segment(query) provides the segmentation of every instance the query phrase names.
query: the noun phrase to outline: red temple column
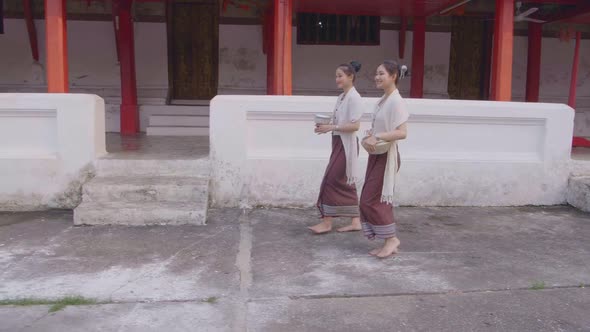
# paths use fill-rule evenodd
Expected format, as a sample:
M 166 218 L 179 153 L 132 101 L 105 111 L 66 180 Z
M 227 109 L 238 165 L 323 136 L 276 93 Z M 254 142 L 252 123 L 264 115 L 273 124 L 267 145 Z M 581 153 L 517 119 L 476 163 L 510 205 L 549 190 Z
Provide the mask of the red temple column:
M 273 22 L 272 43 L 273 48 L 272 61 L 273 65 L 272 72 L 272 89 L 274 94 L 283 95 L 292 95 L 292 9 L 293 7 L 292 0 L 273 0 Z
M 581 37 L 581 33 L 579 30 L 576 34 L 576 38 L 574 56 L 572 68 L 569 97 L 568 104 L 571 107 L 575 109 L 576 103 L 576 88 L 578 76 L 579 66 L 579 57 Z
M 134 134 L 139 132 L 139 117 L 137 101 L 136 73 L 135 68 L 134 36 L 133 23 L 131 12 L 132 0 L 120 0 L 118 10 L 118 33 L 121 81 L 121 90 L 122 100 L 120 108 L 120 126 L 121 134 L 125 135 Z
M 542 41 L 542 24 L 536 23 L 529 23 L 528 46 L 527 69 L 526 94 L 526 102 L 538 102 L 539 100 L 540 79 L 541 73 L 541 63 Z
M 491 99 L 498 101 L 511 101 L 512 77 L 513 45 L 514 11 L 514 0 L 496 0 L 496 6 L 492 66 L 492 74 Z
M 413 40 L 412 53 L 411 78 L 410 98 L 423 98 L 424 67 L 425 49 L 426 17 L 415 17 L 413 24 Z
M 66 93 L 69 91 L 68 70 L 67 47 L 66 5 L 66 0 L 45 0 L 46 42 L 46 66 L 48 93 Z

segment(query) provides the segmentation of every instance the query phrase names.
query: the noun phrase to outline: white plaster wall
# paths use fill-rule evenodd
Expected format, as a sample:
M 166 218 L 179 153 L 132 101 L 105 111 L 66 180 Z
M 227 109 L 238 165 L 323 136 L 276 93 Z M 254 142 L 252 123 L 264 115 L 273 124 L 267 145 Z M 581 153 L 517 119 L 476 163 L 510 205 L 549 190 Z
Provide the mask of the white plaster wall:
M 103 99 L 95 95 L 69 94 L 24 94 L 0 93 L 0 210 L 30 210 L 48 208 L 73 208 L 79 203 L 81 185 L 91 174 L 93 161 L 106 153 L 105 146 L 105 120 Z
M 504 206 L 534 204 L 539 205 L 564 203 L 568 178 L 574 111 L 566 105 L 417 99 L 408 99 L 408 106 L 411 114 L 408 139 L 400 143 L 402 164 L 396 202 L 403 205 L 448 206 Z M 211 103 L 211 157 L 213 167 L 211 193 L 213 204 L 217 206 L 259 205 L 274 206 L 314 206 L 329 155 L 330 137 L 313 135 L 313 114 L 319 112 L 330 113 L 336 97 L 217 96 Z M 376 98 L 365 98 L 365 108 L 371 110 Z M 363 151 L 360 157 L 363 170 L 368 155 Z M 363 122 L 361 133 L 367 126 L 370 118 L 368 113 Z
M 67 24 L 68 42 L 69 78 L 73 91 L 82 89 L 96 92 L 106 97 L 120 95 L 120 71 L 116 56 L 113 22 L 79 21 L 68 21 Z M 39 45 L 40 64 L 33 63 L 25 21 L 18 19 L 5 19 L 5 33 L 0 36 L 0 68 L 2 69 L 0 77 L 0 91 L 43 91 L 46 83 L 44 70 L 45 62 L 45 26 L 43 20 L 35 20 Z M 140 93 L 145 96 L 164 97 L 168 85 L 166 28 L 164 23 L 142 23 L 135 23 L 135 35 L 137 82 Z
M 70 85 L 72 92 L 97 94 L 106 99 L 107 106 L 106 117 L 106 130 L 110 132 L 119 132 L 120 114 L 119 110 L 120 98 L 120 69 L 117 61 L 113 22 L 79 21 L 68 21 L 68 52 Z M 40 63 L 35 63 L 32 58 L 25 21 L 18 19 L 5 19 L 5 34 L 0 35 L 0 92 L 46 92 L 45 63 L 45 29 L 44 20 L 35 20 L 39 45 Z M 136 73 L 139 100 L 140 104 L 163 104 L 167 95 L 168 83 L 168 69 L 166 27 L 164 23 L 141 23 L 135 23 Z
M 312 95 L 330 95 L 339 93 L 334 87 L 333 78 L 334 67 L 341 62 L 356 58 L 364 64 L 357 85 L 362 94 L 368 96 L 375 96 L 380 93 L 373 88 L 372 78 L 374 67 L 385 58 L 398 58 L 398 32 L 385 30 L 381 31 L 381 46 L 313 46 L 296 44 L 296 29 L 293 30 L 293 86 L 295 94 Z M 219 90 L 220 94 L 266 94 L 266 57 L 262 51 L 261 26 L 250 26 L 221 25 L 220 30 L 220 71 Z M 555 38 L 543 38 L 542 71 L 540 93 L 541 102 L 567 103 L 569 91 L 574 42 L 564 43 Z M 424 89 L 426 98 L 448 98 L 448 80 L 450 49 L 450 33 L 440 33 L 428 32 L 426 42 L 425 73 Z M 590 136 L 590 41 L 582 40 L 576 114 L 575 134 L 581 136 Z M 524 101 L 525 95 L 527 59 L 527 37 L 516 36 L 514 41 L 513 94 L 513 101 Z M 406 55 L 402 62 L 411 68 L 412 42 L 412 32 L 408 32 L 406 43 Z M 401 93 L 409 94 L 409 79 L 401 83 Z
M 334 69 L 340 63 L 357 60 L 363 64 L 356 86 L 362 94 L 375 95 L 379 93 L 374 87 L 373 78 L 376 67 L 385 59 L 398 59 L 398 32 L 383 30 L 381 34 L 381 45 L 375 46 L 298 45 L 296 41 L 296 29 L 293 27 L 293 89 L 295 94 L 312 95 L 326 95 L 338 93 L 334 83 Z M 262 37 L 261 26 L 220 25 L 220 73 L 219 82 L 220 94 L 266 94 L 266 58 L 262 50 Z M 429 32 L 426 41 L 425 74 L 425 96 L 433 98 L 448 98 L 447 87 L 448 68 L 450 52 L 450 34 Z M 411 67 L 411 57 L 412 33 L 408 32 L 406 43 L 406 56 L 401 62 Z M 409 79 L 401 83 L 401 92 L 409 92 Z

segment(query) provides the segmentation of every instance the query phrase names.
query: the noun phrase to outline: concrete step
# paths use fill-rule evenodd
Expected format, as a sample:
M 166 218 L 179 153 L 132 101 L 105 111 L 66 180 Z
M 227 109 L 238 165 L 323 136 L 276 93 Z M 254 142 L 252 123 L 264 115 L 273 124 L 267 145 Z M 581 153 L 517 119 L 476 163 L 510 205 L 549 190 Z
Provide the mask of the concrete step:
M 192 177 L 203 177 L 208 178 L 210 174 L 210 166 L 209 159 L 207 158 L 180 160 L 158 159 L 114 159 L 105 158 L 96 160 L 96 174 L 100 177 L 107 177 L 118 176 L 125 177 L 148 176 L 172 176 L 181 177 L 185 176 Z
M 568 204 L 581 210 L 586 212 L 590 212 L 590 176 L 579 176 L 577 177 L 570 177 L 568 184 L 567 199 Z
M 186 126 L 203 127 L 209 127 L 209 116 L 178 115 L 165 115 L 155 114 L 150 116 L 149 121 L 149 127 L 167 126 L 171 126 L 173 127 L 178 126 L 182 127 Z
M 208 200 L 208 188 L 209 182 L 207 178 L 185 177 L 166 177 L 156 176 L 148 177 L 144 176 L 130 177 L 115 176 L 113 177 L 96 177 L 83 186 L 83 202 L 90 202 L 191 202 L 201 204 L 207 204 Z
M 83 202 L 74 211 L 74 225 L 128 225 L 132 226 L 155 225 L 182 225 L 186 224 L 195 225 L 206 225 L 207 208 L 206 204 L 188 203 L 152 202 L 129 203 L 125 202 L 99 203 L 94 202 Z
M 191 106 L 169 105 L 141 105 L 140 108 L 140 112 L 144 114 L 153 115 L 180 115 L 209 116 L 209 106 Z
M 206 106 L 210 105 L 210 100 L 186 100 L 178 99 L 174 99 L 169 102 L 173 105 L 193 105 Z
M 209 136 L 209 127 L 177 126 L 148 126 L 146 133 L 149 136 Z

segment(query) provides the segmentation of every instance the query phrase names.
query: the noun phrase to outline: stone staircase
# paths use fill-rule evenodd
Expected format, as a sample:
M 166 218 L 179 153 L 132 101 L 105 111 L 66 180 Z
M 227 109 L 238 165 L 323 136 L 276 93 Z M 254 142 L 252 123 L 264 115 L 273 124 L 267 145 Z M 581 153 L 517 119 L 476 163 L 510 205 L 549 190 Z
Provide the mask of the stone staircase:
M 148 136 L 209 136 L 209 105 L 143 105 L 140 110 L 145 114 L 149 114 L 149 123 L 146 130 Z
M 164 160 L 118 159 L 110 157 L 98 160 L 96 166 L 96 177 L 83 186 L 83 201 L 74 211 L 74 224 L 79 225 L 178 225 L 183 224 L 202 225 L 206 223 L 208 203 L 209 169 L 208 158 L 184 160 Z

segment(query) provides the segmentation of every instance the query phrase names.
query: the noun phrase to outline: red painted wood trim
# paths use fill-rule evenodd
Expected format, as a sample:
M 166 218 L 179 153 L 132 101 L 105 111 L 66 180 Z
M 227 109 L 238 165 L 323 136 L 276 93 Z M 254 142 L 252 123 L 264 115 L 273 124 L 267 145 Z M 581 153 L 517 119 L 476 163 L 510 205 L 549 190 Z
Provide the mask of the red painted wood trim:
M 572 68 L 569 97 L 568 104 L 571 107 L 575 109 L 576 105 L 576 87 L 578 78 L 579 66 L 579 58 L 581 38 L 581 32 L 577 31 L 576 34 L 576 42 L 572 67 Z
M 424 67 L 425 51 L 425 36 L 426 19 L 423 17 L 414 18 L 413 26 L 414 26 L 413 38 L 412 55 L 411 79 L 410 98 L 423 98 Z
M 282 86 L 283 78 L 283 73 L 282 69 L 283 65 L 282 60 L 284 52 L 283 46 L 283 42 L 285 34 L 284 29 L 285 25 L 283 21 L 284 19 L 284 7 L 282 4 L 283 0 L 273 0 L 273 51 L 273 94 L 282 94 L 283 84 Z
M 401 19 L 401 23 L 399 33 L 399 41 L 398 39 L 399 45 L 399 59 L 403 59 L 405 55 L 406 36 L 407 28 L 407 17 L 402 17 Z
M 572 144 L 573 147 L 581 147 L 590 148 L 590 140 L 587 139 L 583 137 L 573 137 Z
M 131 12 L 131 8 L 132 0 L 120 0 L 118 11 L 119 23 L 118 30 L 119 40 L 121 83 L 121 91 L 122 99 L 120 111 L 120 117 L 121 121 L 120 126 L 121 134 L 126 135 L 135 134 L 139 132 L 139 116 L 137 102 L 137 94 L 136 77 L 135 60 L 134 39 L 133 20 Z
M 66 0 L 45 0 L 46 46 L 46 67 L 48 92 L 53 93 L 65 93 L 69 91 L 68 70 L 67 45 L 66 8 Z
M 541 70 L 542 37 L 542 24 L 536 23 L 529 23 L 528 47 L 527 68 L 526 95 L 526 102 L 539 102 L 539 94 Z
M 292 95 L 292 19 L 293 5 L 291 0 L 273 0 L 273 6 L 273 54 L 272 58 L 273 62 L 273 93 L 280 95 Z
M 292 40 L 293 30 L 292 26 L 293 18 L 293 0 L 284 0 L 283 4 L 285 8 L 285 17 L 283 21 L 285 34 L 283 41 L 283 88 L 282 95 L 292 95 Z
M 514 13 L 514 0 L 500 0 L 496 2 L 496 10 L 494 36 L 494 41 L 492 65 L 492 74 L 491 99 L 498 101 L 511 101 L 512 77 L 513 45 Z
M 31 0 L 23 0 L 24 11 L 24 15 L 26 23 L 31 51 L 32 57 L 35 61 L 39 62 L 39 54 L 37 33 L 33 18 L 33 14 L 31 4 Z

